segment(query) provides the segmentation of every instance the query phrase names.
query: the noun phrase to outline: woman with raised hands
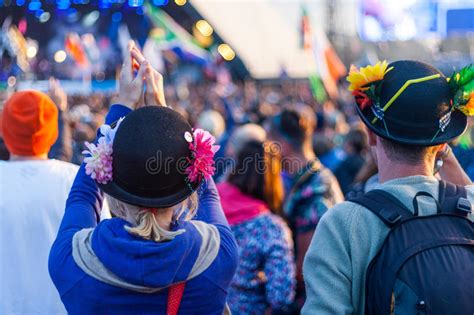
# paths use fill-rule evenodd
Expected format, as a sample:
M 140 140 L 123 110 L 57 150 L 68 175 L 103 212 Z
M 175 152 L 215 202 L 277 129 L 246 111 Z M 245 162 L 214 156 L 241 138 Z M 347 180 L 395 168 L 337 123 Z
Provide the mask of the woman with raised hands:
M 86 158 L 78 173 L 67 201 L 65 213 L 55 242 L 52 247 L 49 260 L 50 275 L 68 312 L 72 314 L 178 314 L 221 314 L 227 310 L 225 303 L 229 286 L 237 265 L 237 246 L 222 210 L 215 185 L 211 177 L 214 171 L 213 156 L 218 149 L 211 135 L 201 129 L 194 130 L 181 115 L 166 106 L 164 97 L 162 76 L 151 67 L 131 42 L 123 67 L 120 79 L 118 104 L 112 106 L 94 144 L 87 144 Z M 98 214 L 102 201 L 102 192 L 108 200 L 114 218 L 98 222 Z

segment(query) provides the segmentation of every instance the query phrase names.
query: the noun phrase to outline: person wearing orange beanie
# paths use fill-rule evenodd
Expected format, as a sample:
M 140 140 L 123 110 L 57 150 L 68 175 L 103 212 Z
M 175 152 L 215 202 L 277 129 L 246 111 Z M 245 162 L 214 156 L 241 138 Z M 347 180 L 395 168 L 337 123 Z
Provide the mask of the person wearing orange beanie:
M 2 116 L 2 125 L 3 137 L 8 150 L 12 155 L 41 157 L 48 153 L 58 136 L 58 110 L 56 106 L 49 96 L 41 92 L 32 90 L 28 90 L 15 93 L 10 98 L 5 105 Z
M 2 218 L 0 222 L 0 255 L 4 267 L 0 268 L 0 314 L 66 314 L 65 310 L 49 276 L 47 264 L 49 251 L 58 230 L 68 194 L 78 168 L 73 164 L 48 158 L 48 153 L 58 137 L 58 109 L 52 99 L 44 93 L 32 90 L 15 92 L 7 101 L 3 107 L 1 121 L 2 135 L 10 156 L 9 161 L 0 161 L 0 211 Z

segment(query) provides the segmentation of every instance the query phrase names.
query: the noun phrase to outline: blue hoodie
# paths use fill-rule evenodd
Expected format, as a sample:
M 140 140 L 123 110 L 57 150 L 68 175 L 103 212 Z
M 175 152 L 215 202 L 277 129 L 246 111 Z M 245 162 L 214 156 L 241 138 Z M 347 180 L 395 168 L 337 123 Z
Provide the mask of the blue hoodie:
M 180 234 L 170 241 L 158 243 L 140 238 L 127 232 L 123 227 L 130 224 L 119 218 L 108 219 L 96 224 L 102 201 L 102 194 L 93 180 L 85 174 L 85 169 L 83 164 L 76 177 L 67 201 L 65 213 L 56 239 L 51 250 L 49 260 L 49 273 L 69 314 L 166 314 L 168 291 L 170 285 L 185 281 L 186 285 L 178 314 L 222 314 L 229 286 L 236 269 L 238 254 L 235 240 L 223 213 L 217 191 L 213 180 L 208 181 L 200 191 L 200 203 L 197 215 L 191 222 L 180 221 L 172 227 L 173 230 L 185 229 L 185 233 Z M 106 119 L 108 124 L 127 114 L 131 110 L 119 105 L 113 105 Z

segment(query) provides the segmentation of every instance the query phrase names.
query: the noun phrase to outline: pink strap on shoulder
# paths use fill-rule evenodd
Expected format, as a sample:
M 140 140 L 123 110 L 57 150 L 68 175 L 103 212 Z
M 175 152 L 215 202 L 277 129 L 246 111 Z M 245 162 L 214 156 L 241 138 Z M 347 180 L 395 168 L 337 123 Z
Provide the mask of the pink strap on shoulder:
M 180 306 L 184 291 L 186 283 L 182 282 L 171 286 L 169 289 L 169 291 L 167 303 L 167 315 L 177 315 Z

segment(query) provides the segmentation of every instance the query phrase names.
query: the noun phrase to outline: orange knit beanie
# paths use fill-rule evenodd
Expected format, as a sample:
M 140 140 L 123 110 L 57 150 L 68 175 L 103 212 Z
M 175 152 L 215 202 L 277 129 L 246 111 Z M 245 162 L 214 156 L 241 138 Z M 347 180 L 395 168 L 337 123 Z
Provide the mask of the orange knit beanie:
M 34 156 L 48 153 L 51 147 L 55 142 L 58 136 L 58 110 L 56 106 L 49 96 L 42 92 L 30 90 L 15 93 L 8 99 L 3 109 L 1 123 L 5 145 L 11 154 L 26 156 Z

